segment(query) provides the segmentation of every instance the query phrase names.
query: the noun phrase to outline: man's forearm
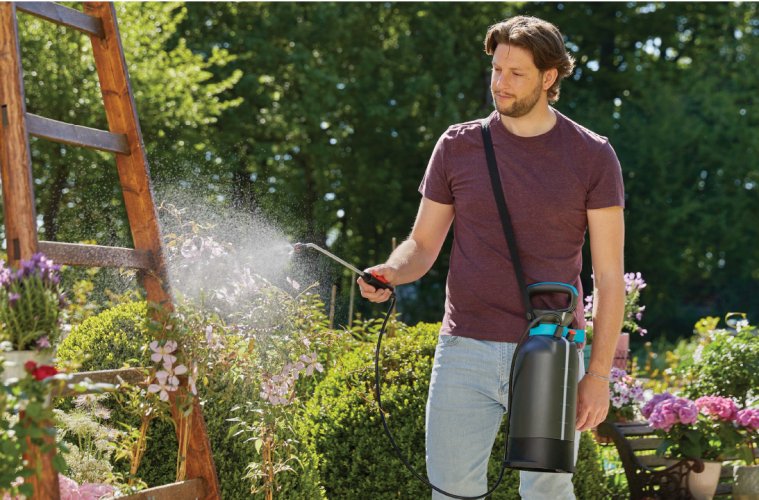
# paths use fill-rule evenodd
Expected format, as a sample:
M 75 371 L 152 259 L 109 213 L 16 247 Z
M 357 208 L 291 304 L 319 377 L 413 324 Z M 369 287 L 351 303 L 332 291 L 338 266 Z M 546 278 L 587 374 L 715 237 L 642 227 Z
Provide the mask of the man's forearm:
M 397 269 L 397 274 L 392 283 L 394 285 L 399 285 L 415 281 L 423 276 L 431 267 L 436 257 L 430 250 L 425 248 L 413 239 L 409 238 L 396 248 L 389 258 L 386 264 L 392 266 Z
M 619 334 L 623 323 L 625 300 L 625 283 L 622 275 L 612 281 L 602 281 L 596 284 L 594 292 L 593 325 L 593 346 L 588 371 L 601 376 L 608 376 L 612 366 Z

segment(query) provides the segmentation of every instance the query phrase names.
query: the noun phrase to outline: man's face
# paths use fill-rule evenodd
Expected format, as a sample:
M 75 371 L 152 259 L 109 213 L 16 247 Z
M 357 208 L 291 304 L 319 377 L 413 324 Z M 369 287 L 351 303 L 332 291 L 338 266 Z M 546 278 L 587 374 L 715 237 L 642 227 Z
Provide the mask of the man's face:
M 519 47 L 499 43 L 493 55 L 491 81 L 491 92 L 496 109 L 501 115 L 516 118 L 521 117 L 529 113 L 541 99 L 543 92 L 543 75 L 534 64 L 532 54 L 528 51 Z

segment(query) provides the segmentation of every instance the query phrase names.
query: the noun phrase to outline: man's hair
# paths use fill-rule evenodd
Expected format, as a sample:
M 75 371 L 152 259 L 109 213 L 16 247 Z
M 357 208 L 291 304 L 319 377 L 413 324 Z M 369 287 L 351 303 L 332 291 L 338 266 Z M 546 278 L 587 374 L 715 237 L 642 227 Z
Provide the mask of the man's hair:
M 532 53 L 535 65 L 542 74 L 549 69 L 554 68 L 558 69 L 558 77 L 551 87 L 547 91 L 547 99 L 552 104 L 558 101 L 561 81 L 573 72 L 575 61 L 571 54 L 567 52 L 562 35 L 556 26 L 539 18 L 528 16 L 516 16 L 491 26 L 488 30 L 485 40 L 485 52 L 489 55 L 493 55 L 498 45 L 503 44 L 520 47 Z

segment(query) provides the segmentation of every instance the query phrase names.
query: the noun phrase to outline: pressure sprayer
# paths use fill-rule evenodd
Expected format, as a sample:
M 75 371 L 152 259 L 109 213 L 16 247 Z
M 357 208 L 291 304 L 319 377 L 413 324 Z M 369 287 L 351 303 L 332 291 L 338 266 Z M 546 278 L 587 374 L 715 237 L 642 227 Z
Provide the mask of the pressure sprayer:
M 377 400 L 384 429 L 397 454 L 405 465 L 416 477 L 436 491 L 453 498 L 465 500 L 475 500 L 491 494 L 501 482 L 506 468 L 539 472 L 576 473 L 574 454 L 575 425 L 579 363 L 576 343 L 584 341 L 584 331 L 570 329 L 579 299 L 578 289 L 565 283 L 547 282 L 526 285 L 496 163 L 487 120 L 481 123 L 486 156 L 495 198 L 529 324 L 517 344 L 511 364 L 509 380 L 510 387 L 507 407 L 506 438 L 500 475 L 492 488 L 480 496 L 463 496 L 447 492 L 433 485 L 414 470 L 404 457 L 390 433 L 381 400 L 379 361 L 382 339 L 389 318 L 397 299 L 394 288 L 382 276 L 360 270 L 325 250 L 311 243 L 296 243 L 293 249 L 314 248 L 360 275 L 366 283 L 378 289 L 391 289 L 391 303 L 379 333 L 375 354 L 375 379 Z M 569 298 L 568 307 L 561 309 L 534 309 L 531 304 L 531 297 L 544 293 L 566 294 Z M 518 408 L 511 407 L 514 397 L 520 402 Z

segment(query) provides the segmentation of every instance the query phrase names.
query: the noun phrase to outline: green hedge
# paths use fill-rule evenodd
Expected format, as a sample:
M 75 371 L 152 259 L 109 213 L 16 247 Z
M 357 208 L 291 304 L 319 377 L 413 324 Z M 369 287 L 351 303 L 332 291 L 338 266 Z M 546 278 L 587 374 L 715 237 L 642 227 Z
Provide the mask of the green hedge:
M 259 457 L 252 441 L 245 444 L 243 436 L 229 437 L 230 422 L 225 421 L 240 414 L 231 412 L 232 408 L 258 396 L 257 387 L 211 379 L 208 386 L 199 386 L 204 417 L 217 471 L 222 497 L 228 500 L 262 500 L 264 493 L 250 494 L 250 482 L 243 479 L 248 463 Z M 91 353 L 93 357 L 82 365 L 81 371 L 89 371 L 120 368 L 129 358 L 150 362 L 140 348 L 151 340 L 143 326 L 147 310 L 146 302 L 134 302 L 120 305 L 88 319 L 72 332 L 59 348 L 58 355 L 61 360 L 71 359 L 79 352 Z M 148 435 L 148 446 L 137 474 L 150 486 L 157 486 L 173 482 L 176 474 L 176 456 L 178 448 L 174 426 L 169 422 L 153 420 Z M 309 444 L 304 442 L 296 445 L 301 451 L 300 455 L 301 465 L 294 461 L 290 464 L 296 471 L 276 475 L 281 489 L 275 497 L 284 500 L 314 500 L 324 498 L 316 465 L 318 460 Z M 111 422 L 122 421 L 136 426 L 139 422 L 122 411 L 114 401 L 107 401 L 106 407 L 114 410 Z M 114 463 L 116 470 L 128 472 L 128 463 L 124 460 Z M 61 399 L 57 406 L 63 409 L 71 409 L 71 399 Z
M 364 500 L 384 500 L 388 498 L 430 498 L 429 488 L 413 476 L 397 457 L 384 431 L 377 408 L 369 406 L 356 390 L 350 390 L 342 371 L 333 369 L 318 387 L 314 398 L 309 402 L 306 425 L 322 461 L 320 465 L 321 476 L 329 499 L 360 498 Z M 383 403 L 389 415 L 388 423 L 403 454 L 415 470 L 425 475 L 425 409 L 431 370 L 438 338 L 439 324 L 419 324 L 407 332 L 384 341 L 382 357 Z M 582 438 L 574 485 L 577 498 L 592 500 L 603 498 L 601 473 L 594 441 L 588 432 Z M 373 344 L 364 344 L 344 356 L 342 361 L 351 386 L 367 394 L 372 394 L 374 371 Z M 518 499 L 518 471 L 505 471 L 501 485 L 490 498 L 494 500 Z M 503 426 L 496 439 L 496 446 L 489 464 L 489 478 L 491 486 L 500 470 L 504 432 Z

